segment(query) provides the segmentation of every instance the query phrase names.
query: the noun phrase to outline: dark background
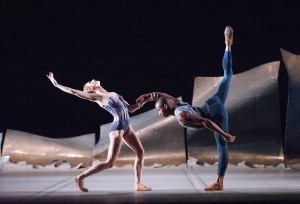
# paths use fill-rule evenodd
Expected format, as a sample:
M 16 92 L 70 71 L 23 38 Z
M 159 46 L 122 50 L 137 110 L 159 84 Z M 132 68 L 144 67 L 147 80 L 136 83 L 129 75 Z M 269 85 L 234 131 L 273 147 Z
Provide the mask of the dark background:
M 175 96 L 182 96 L 185 101 L 191 102 L 193 90 L 194 76 L 222 76 L 221 62 L 225 46 L 223 34 L 225 26 L 229 25 L 234 29 L 233 61 L 234 73 L 242 72 L 265 63 L 281 60 L 280 47 L 296 54 L 300 54 L 300 1 L 222 1 L 218 0 L 180 1 L 38 1 L 1 1 L 0 2 L 0 52 L 0 83 L 1 87 L 0 98 L 0 126 L 2 133 L 7 129 L 14 129 L 50 137 L 69 137 L 99 131 L 99 125 L 112 122 L 112 117 L 95 103 L 89 102 L 65 93 L 53 87 L 45 75 L 52 70 L 58 82 L 71 88 L 82 89 L 83 84 L 92 79 L 99 79 L 104 88 L 121 94 L 130 104 L 141 94 L 154 91 L 166 92 Z M 279 82 L 283 111 L 286 100 L 287 77 L 281 62 Z M 154 107 L 152 102 L 132 115 L 139 114 Z

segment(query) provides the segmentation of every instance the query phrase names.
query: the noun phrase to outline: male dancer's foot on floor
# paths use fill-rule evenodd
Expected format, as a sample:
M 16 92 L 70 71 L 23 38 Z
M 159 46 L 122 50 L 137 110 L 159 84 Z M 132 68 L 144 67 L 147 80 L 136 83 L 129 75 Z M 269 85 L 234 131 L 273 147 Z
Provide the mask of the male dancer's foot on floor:
M 220 183 L 216 183 L 212 184 L 212 185 L 205 188 L 203 189 L 206 191 L 220 191 L 224 190 L 224 186 L 219 184 Z

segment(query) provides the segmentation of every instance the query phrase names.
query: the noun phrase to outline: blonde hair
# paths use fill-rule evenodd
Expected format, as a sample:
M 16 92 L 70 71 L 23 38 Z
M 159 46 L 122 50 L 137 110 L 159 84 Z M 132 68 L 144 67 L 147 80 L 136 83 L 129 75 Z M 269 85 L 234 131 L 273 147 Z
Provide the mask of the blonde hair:
M 91 87 L 87 84 L 90 82 L 87 82 L 83 87 L 83 92 L 90 93 L 95 93 L 95 91 L 94 90 L 90 90 L 87 88 Z

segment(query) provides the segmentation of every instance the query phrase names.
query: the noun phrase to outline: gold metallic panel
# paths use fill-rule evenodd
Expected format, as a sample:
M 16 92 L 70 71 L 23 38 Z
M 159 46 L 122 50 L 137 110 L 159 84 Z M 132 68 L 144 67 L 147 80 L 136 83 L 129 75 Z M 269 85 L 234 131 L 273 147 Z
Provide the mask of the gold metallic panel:
M 0 134 L 0 156 L 1 158 L 2 150 L 2 145 L 3 135 L 1 131 Z
M 64 162 L 68 162 L 71 167 L 79 166 L 84 167 L 92 165 L 93 157 L 93 152 L 95 141 L 95 134 L 89 134 L 81 136 L 69 138 L 64 138 L 56 139 L 44 137 L 37 135 L 21 131 L 8 129 L 6 132 L 3 149 L 3 156 L 9 156 L 9 160 L 14 163 L 17 163 L 21 161 L 26 161 L 26 163 L 32 165 L 35 169 L 38 165 L 41 166 L 45 166 L 55 161 L 57 167 Z
M 236 74 L 233 77 L 227 101 L 225 105 L 228 111 L 229 117 L 229 125 L 230 133 L 237 136 L 235 143 L 228 143 L 229 151 L 229 162 L 232 164 L 237 164 L 242 162 L 251 167 L 255 165 L 270 165 L 275 166 L 284 162 L 282 144 L 281 128 L 278 85 L 278 74 L 280 62 L 276 61 L 259 66 L 242 73 Z M 196 158 L 199 164 L 207 163 L 212 164 L 216 163 L 218 158 L 216 147 L 216 143 L 212 132 L 206 129 L 196 130 L 187 130 L 188 143 L 187 144 L 189 157 Z M 193 102 L 193 106 L 202 106 L 206 100 L 215 93 L 215 91 L 219 84 L 221 77 L 196 77 L 194 85 Z

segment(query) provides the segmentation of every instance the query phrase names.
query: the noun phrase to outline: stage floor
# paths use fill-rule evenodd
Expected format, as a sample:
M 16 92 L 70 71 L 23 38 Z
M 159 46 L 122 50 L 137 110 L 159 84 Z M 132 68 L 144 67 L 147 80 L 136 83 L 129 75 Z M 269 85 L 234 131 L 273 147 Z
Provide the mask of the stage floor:
M 225 190 L 218 192 L 207 192 L 203 191 L 204 187 L 211 184 L 215 181 L 217 166 L 211 165 L 199 166 L 191 163 L 187 166 L 185 165 L 160 167 L 159 165 L 150 167 L 144 167 L 142 179 L 143 183 L 152 187 L 152 191 L 148 192 L 136 192 L 133 190 L 134 186 L 134 174 L 132 166 L 116 167 L 102 172 L 87 178 L 84 185 L 90 190 L 86 193 L 79 192 L 75 187 L 71 177 L 83 170 L 50 167 L 44 168 L 32 169 L 24 165 L 20 165 L 8 164 L 4 165 L 0 174 L 0 203 L 65 203 L 107 203 L 111 204 L 116 203 L 222 203 L 278 203 L 284 201 L 291 203 L 300 203 L 300 170 L 286 169 L 282 166 L 274 167 L 265 167 L 249 168 L 243 165 L 229 165 L 225 181 Z

